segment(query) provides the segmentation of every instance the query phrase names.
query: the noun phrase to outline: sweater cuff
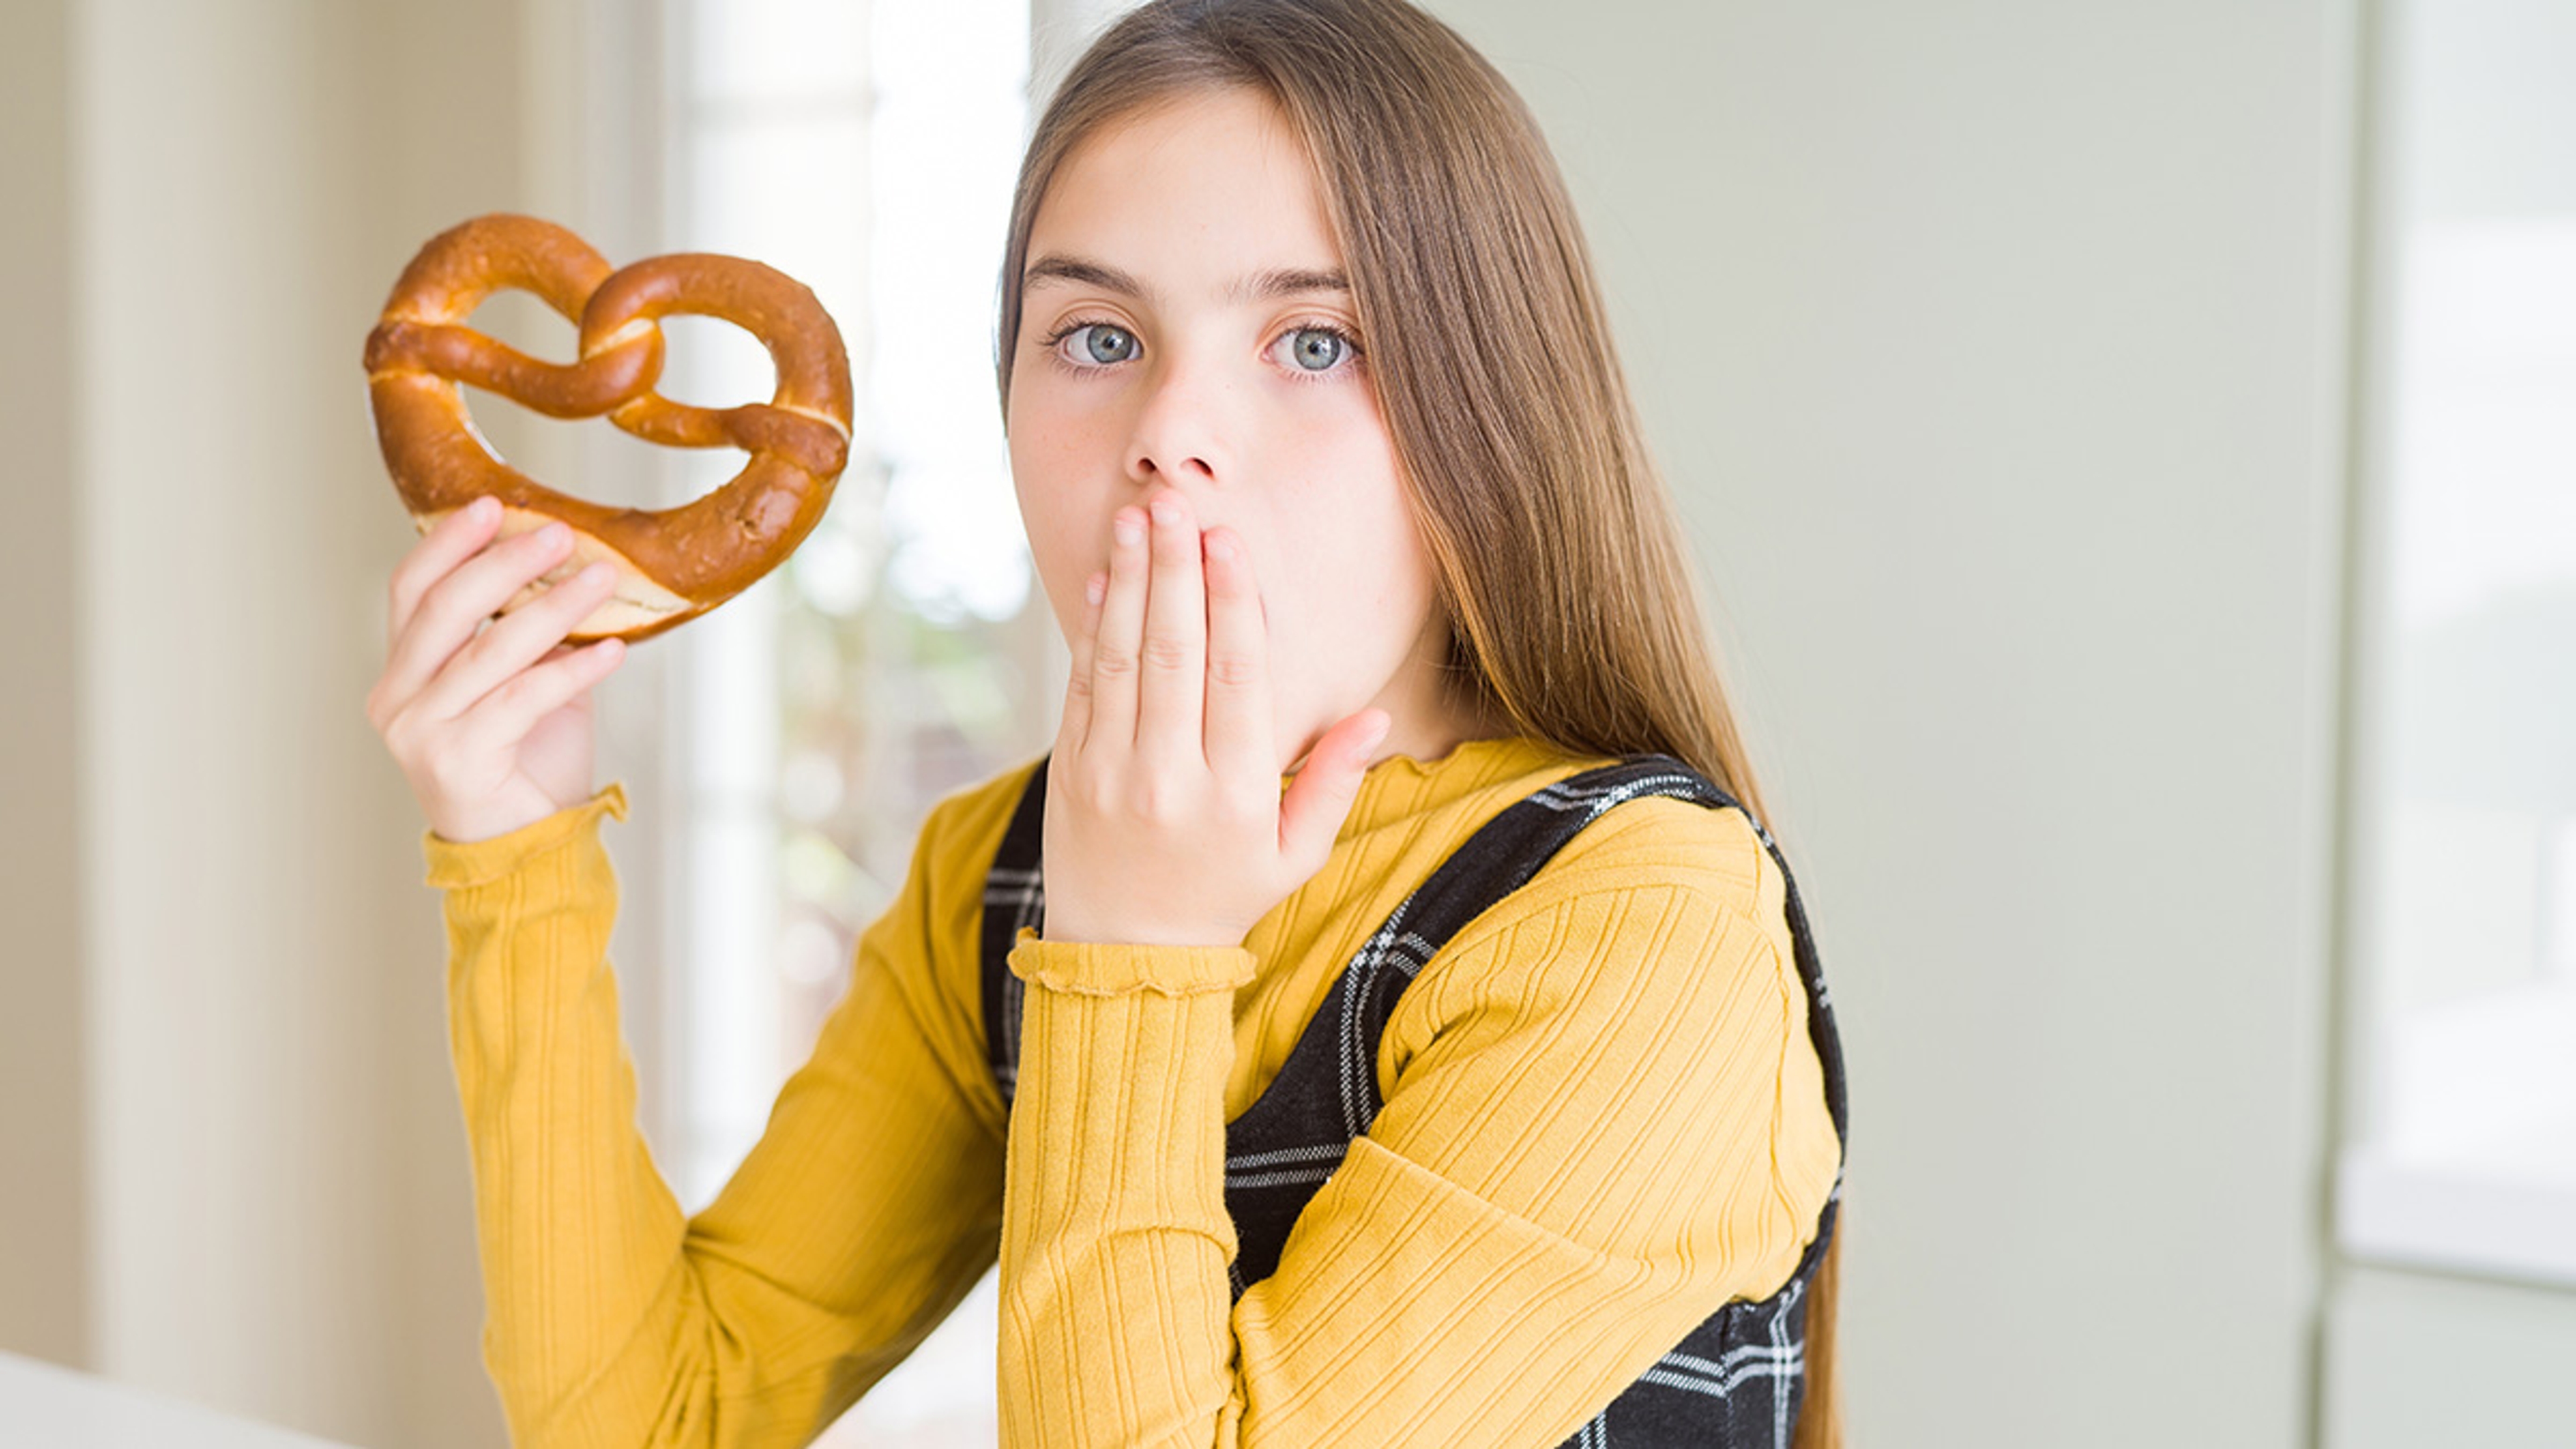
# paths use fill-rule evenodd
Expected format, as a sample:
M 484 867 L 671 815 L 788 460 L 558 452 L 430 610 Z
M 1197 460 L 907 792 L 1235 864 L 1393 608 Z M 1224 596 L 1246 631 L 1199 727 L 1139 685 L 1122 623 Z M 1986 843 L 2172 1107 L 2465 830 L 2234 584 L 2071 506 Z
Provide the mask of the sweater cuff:
M 478 887 L 511 874 L 532 856 L 572 840 L 592 829 L 603 812 L 624 821 L 629 806 L 621 782 L 611 782 L 586 801 L 501 835 L 473 842 L 453 842 L 428 829 L 422 836 L 427 885 L 449 889 Z
M 1055 991 L 1094 996 L 1128 995 L 1144 992 L 1181 996 L 1238 988 L 1254 978 L 1254 953 L 1241 947 L 1193 947 L 1045 941 L 1031 927 L 1021 927 L 1007 960 L 1011 969 L 1022 981 Z

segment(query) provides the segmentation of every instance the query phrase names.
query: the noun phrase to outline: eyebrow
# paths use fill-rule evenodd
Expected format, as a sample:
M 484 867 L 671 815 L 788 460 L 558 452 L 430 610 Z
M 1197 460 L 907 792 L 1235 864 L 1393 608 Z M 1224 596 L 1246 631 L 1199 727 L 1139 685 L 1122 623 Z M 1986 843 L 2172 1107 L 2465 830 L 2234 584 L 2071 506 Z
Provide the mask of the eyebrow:
M 1276 268 L 1253 273 L 1237 279 L 1222 298 L 1228 305 L 1319 292 L 1350 292 L 1347 274 L 1337 269 Z M 1050 253 L 1031 264 L 1023 274 L 1023 293 L 1046 279 L 1086 284 L 1149 302 L 1160 301 L 1153 292 L 1128 273 L 1091 259 Z

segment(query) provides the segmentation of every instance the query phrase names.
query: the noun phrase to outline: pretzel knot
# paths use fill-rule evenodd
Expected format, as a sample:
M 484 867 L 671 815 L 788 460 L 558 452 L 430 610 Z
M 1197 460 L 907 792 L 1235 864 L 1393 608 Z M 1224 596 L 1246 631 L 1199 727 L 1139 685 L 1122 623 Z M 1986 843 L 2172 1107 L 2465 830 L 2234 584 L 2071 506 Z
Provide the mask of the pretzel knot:
M 852 411 L 851 377 L 839 331 L 809 289 L 762 263 L 710 254 L 672 254 L 615 269 L 572 232 L 532 217 L 491 214 L 460 224 L 427 242 L 400 277 L 364 350 L 375 420 L 386 465 L 420 532 L 486 493 L 504 504 L 503 536 L 563 520 L 576 534 L 573 554 L 503 607 L 512 611 L 596 559 L 618 570 L 617 592 L 566 636 L 572 640 L 650 637 L 717 606 L 777 567 L 819 522 L 848 456 Z M 503 462 L 471 424 L 460 382 L 557 418 L 603 417 L 634 436 L 675 447 L 739 447 L 751 456 L 735 479 L 691 503 L 663 511 L 609 508 L 551 490 Z M 779 376 L 772 401 L 712 410 L 673 402 L 654 391 L 666 353 L 658 318 L 674 313 L 708 315 L 736 324 L 762 341 Z M 536 360 L 461 324 L 489 294 L 507 287 L 529 291 L 579 327 L 579 357 L 568 366 Z

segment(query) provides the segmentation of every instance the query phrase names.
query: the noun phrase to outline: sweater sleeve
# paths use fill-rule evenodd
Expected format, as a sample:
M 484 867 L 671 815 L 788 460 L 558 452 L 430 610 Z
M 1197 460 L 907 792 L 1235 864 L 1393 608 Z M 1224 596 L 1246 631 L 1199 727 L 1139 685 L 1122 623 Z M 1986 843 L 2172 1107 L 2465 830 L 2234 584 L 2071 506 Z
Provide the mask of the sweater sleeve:
M 612 783 L 591 801 L 497 839 L 462 845 L 426 836 L 430 884 L 445 888 L 451 1042 L 470 1147 L 487 1311 L 482 1352 L 519 1446 L 805 1445 L 926 1336 L 992 1264 L 1000 1210 L 1001 1146 L 996 1118 L 960 1087 L 951 1007 L 933 985 L 933 878 L 943 854 L 934 813 L 897 901 L 861 938 L 847 992 L 830 1014 L 812 1058 L 785 1083 L 763 1135 L 712 1205 L 685 1219 L 637 1131 L 634 1069 L 625 1051 L 607 946 L 617 907 L 617 881 L 599 837 L 599 815 L 626 816 L 623 789 Z
M 1386 1108 L 1297 1220 L 1276 1271 L 1231 1305 L 1226 1269 L 1236 1247 L 1223 1199 L 1223 1092 L 1232 1050 L 1230 983 L 1250 974 L 1248 955 L 1048 943 L 1024 936 L 1011 965 L 1031 986 L 1009 1142 L 1012 1166 L 1002 1263 L 1004 1446 L 1558 1445 L 1723 1302 L 1776 1291 L 1812 1238 L 1840 1161 L 1773 870 L 1711 871 L 1710 832 L 1737 834 L 1715 858 L 1742 864 L 1750 827 L 1679 802 L 1657 815 L 1666 833 L 1608 831 L 1590 860 L 1560 861 L 1452 940 L 1415 981 L 1380 1047 Z

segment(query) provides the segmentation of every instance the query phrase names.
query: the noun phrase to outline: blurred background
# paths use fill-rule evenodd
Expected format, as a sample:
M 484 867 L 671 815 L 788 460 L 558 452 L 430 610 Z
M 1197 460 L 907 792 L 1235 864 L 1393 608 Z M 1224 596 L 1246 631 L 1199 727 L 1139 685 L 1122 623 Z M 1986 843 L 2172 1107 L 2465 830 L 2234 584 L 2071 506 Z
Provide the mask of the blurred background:
M 1523 90 L 1581 204 L 1648 428 L 1689 520 L 1730 682 L 1820 938 L 1851 1063 L 1844 1360 L 1855 1445 L 2576 1445 L 2560 1377 L 2576 1356 L 2576 99 L 2576 5 L 2564 0 L 1845 0 L 1430 0 Z M 468 1162 L 446 1046 L 439 900 L 421 881 L 421 819 L 362 709 L 384 650 L 386 580 L 414 535 L 376 457 L 358 352 L 394 275 L 429 235 L 481 211 L 526 210 L 575 227 L 615 262 L 691 248 L 761 256 L 814 286 L 849 338 L 861 396 L 858 447 L 826 521 L 785 568 L 694 626 L 638 649 L 600 693 L 602 768 L 635 802 L 606 832 L 625 900 L 614 949 L 648 1143 L 686 1208 L 703 1207 L 759 1133 L 938 796 L 1044 747 L 1061 660 L 1013 512 L 990 369 L 995 276 L 1017 148 L 1061 67 L 1120 5 L 1102 0 L 0 0 L 1 487 L 0 642 L 0 1351 L 360 1446 L 501 1445 L 506 1434 L 482 1366 Z M 823 1441 L 840 1446 L 992 1443 L 991 1281 Z M 661 507 L 720 483 L 732 455 L 685 458 L 485 401 L 477 419 L 514 462 L 588 497 Z M 766 396 L 765 359 L 722 324 L 680 321 L 669 392 L 709 404 Z M 511 296 L 477 320 L 540 355 L 570 356 L 570 327 Z

